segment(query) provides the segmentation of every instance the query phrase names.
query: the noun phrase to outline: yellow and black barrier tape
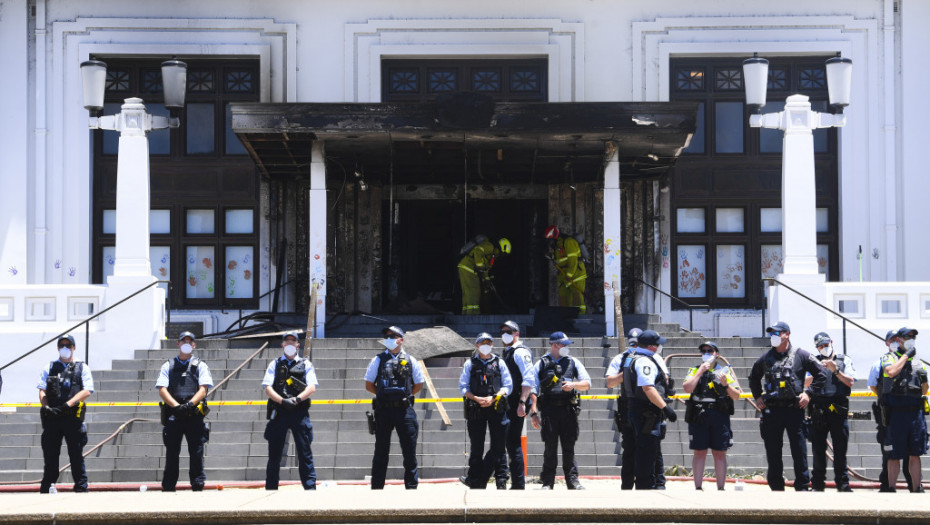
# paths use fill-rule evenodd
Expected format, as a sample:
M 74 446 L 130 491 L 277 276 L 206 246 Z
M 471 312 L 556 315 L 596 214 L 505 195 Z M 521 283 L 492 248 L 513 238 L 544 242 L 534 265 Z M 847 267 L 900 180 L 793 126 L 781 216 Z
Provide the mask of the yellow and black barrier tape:
M 85 405 L 91 407 L 157 407 L 159 402 L 90 402 Z M 312 405 L 370 405 L 371 399 L 312 399 Z M 265 406 L 268 399 L 264 400 L 248 400 L 208 401 L 210 406 Z M 416 398 L 416 404 L 427 403 L 448 403 L 463 402 L 461 397 L 454 398 Z M 38 408 L 42 404 L 35 402 L 33 403 L 0 403 L 0 408 Z M 609 400 L 616 399 L 617 395 L 581 395 L 581 400 Z M 875 397 L 874 393 L 870 391 L 851 392 L 850 397 Z M 679 394 L 671 397 L 681 400 L 689 400 L 690 394 Z M 739 398 L 746 399 L 752 399 L 751 394 L 743 393 Z

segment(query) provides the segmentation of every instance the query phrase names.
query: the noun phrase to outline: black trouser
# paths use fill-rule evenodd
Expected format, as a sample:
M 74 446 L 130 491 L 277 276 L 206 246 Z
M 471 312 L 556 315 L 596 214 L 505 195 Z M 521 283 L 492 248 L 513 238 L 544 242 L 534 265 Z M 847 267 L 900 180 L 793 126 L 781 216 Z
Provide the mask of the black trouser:
M 520 395 L 509 398 L 507 417 L 510 422 L 507 428 L 505 440 L 506 453 L 501 455 L 500 463 L 495 472 L 495 479 L 506 483 L 509 470 L 512 489 L 525 489 L 525 464 L 523 456 L 522 439 L 523 426 L 525 417 L 518 417 L 517 411 Z M 509 469 L 508 466 L 508 455 L 509 457 Z
M 264 436 L 268 443 L 268 461 L 266 469 L 266 490 L 274 490 L 278 489 L 281 459 L 288 430 L 290 430 L 294 438 L 295 450 L 298 461 L 298 469 L 303 488 L 307 490 L 315 489 L 316 477 L 311 446 L 313 439 L 313 428 L 307 408 L 299 408 L 293 411 L 276 409 L 272 418 L 267 422 Z
M 51 485 L 57 482 L 60 468 L 59 459 L 62 439 L 64 439 L 67 446 L 75 492 L 84 492 L 88 490 L 87 478 L 84 459 L 82 455 L 83 448 L 87 441 L 87 435 L 82 422 L 73 415 L 56 418 L 46 418 L 41 438 L 41 443 L 44 459 L 44 472 L 40 487 L 40 493 L 48 493 Z
M 466 421 L 470 443 L 469 466 L 468 473 L 466 477 L 470 487 L 476 489 L 485 489 L 490 478 L 501 463 L 501 458 L 505 453 L 505 440 L 509 422 L 506 413 L 497 413 L 492 408 L 484 407 L 479 410 L 477 418 Z M 488 451 L 484 454 L 484 446 L 486 431 L 490 436 L 490 445 Z
M 661 469 L 663 473 L 663 487 L 664 485 L 664 466 L 658 466 L 662 426 L 661 414 L 652 403 L 635 400 L 630 402 L 628 414 L 628 419 L 632 427 L 632 434 L 635 441 L 634 448 L 634 472 L 635 480 L 634 485 L 637 490 L 652 490 L 658 486 L 657 470 Z
M 834 478 L 837 488 L 848 485 L 847 455 L 849 436 L 849 427 L 846 410 L 839 414 L 831 412 L 825 406 L 822 413 L 811 420 L 811 437 L 812 459 L 811 485 L 814 489 L 823 490 L 825 485 L 827 462 L 826 458 L 827 442 L 827 435 L 831 437 L 833 445 Z
M 654 473 L 654 477 L 655 481 L 653 487 L 657 489 L 665 489 L 666 485 L 666 480 L 664 468 L 664 460 L 661 448 L 661 443 L 662 439 L 660 439 L 656 446 Z M 666 424 L 664 422 L 660 424 L 660 435 L 664 438 L 666 430 L 665 427 Z
M 566 483 L 576 483 L 578 479 L 577 467 L 574 448 L 579 435 L 578 417 L 573 406 L 568 405 L 548 406 L 541 409 L 541 436 L 544 442 L 543 466 L 540 478 L 543 485 L 553 485 L 558 461 L 558 448 L 561 443 L 562 450 L 562 466 Z
M 166 457 L 165 468 L 162 481 L 162 487 L 164 491 L 174 491 L 179 477 L 179 460 L 182 438 L 186 439 L 190 459 L 189 476 L 192 487 L 203 487 L 206 480 L 203 457 L 204 453 L 204 445 L 207 440 L 203 416 L 175 416 L 170 418 L 167 425 L 163 427 L 163 441 L 166 447 Z
M 630 490 L 634 488 L 635 474 L 636 432 L 629 420 L 628 414 L 621 430 L 621 445 L 622 449 L 621 464 L 621 490 Z
M 782 454 L 784 433 L 787 432 L 794 467 L 795 479 L 795 491 L 808 490 L 810 482 L 808 467 L 806 441 L 802 432 L 802 427 L 804 416 L 803 410 L 796 407 L 773 407 L 767 406 L 762 412 L 760 423 L 761 436 L 764 442 L 768 467 L 767 480 L 771 490 L 776 491 L 783 491 L 785 484 L 783 474 L 783 465 Z
M 400 443 L 403 456 L 404 476 L 404 481 L 406 489 L 416 489 L 418 485 L 418 468 L 416 454 L 416 447 L 419 427 L 414 407 L 387 407 L 375 409 L 376 427 L 376 437 L 374 454 L 372 462 L 371 489 L 383 489 L 384 485 L 390 452 L 392 433 L 396 430 Z

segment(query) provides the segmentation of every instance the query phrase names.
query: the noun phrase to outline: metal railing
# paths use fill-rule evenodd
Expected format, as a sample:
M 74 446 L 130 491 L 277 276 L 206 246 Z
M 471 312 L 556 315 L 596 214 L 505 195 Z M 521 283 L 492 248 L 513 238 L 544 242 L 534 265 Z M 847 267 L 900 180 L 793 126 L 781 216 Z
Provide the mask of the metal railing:
M 696 309 L 700 309 L 706 312 L 710 312 L 710 306 L 701 304 L 693 305 L 658 288 L 650 284 L 639 278 L 632 278 L 668 298 L 680 304 L 688 309 L 689 313 L 689 325 L 688 332 L 693 332 L 693 311 Z
M 764 334 L 767 327 L 766 318 L 766 310 L 765 287 L 766 283 L 775 284 L 779 285 L 796 294 L 811 303 L 842 319 L 843 355 L 847 354 L 846 350 L 847 341 L 846 332 L 848 323 L 884 342 L 884 337 L 875 333 L 836 311 L 820 303 L 801 292 L 781 282 L 774 278 L 762 278 L 763 292 L 762 321 L 762 333 Z
M 70 333 L 84 325 L 85 329 L 85 363 L 89 364 L 90 347 L 89 342 L 89 322 L 106 313 L 152 287 L 162 283 L 166 283 L 170 286 L 170 281 L 164 280 L 156 280 L 108 307 L 62 332 L 52 338 L 47 340 L 8 363 L 0 367 L 0 371 L 5 369 L 42 348 L 52 342 L 57 342 L 61 337 Z M 170 312 L 169 305 L 166 305 L 166 312 Z M 170 322 L 170 316 L 166 319 Z

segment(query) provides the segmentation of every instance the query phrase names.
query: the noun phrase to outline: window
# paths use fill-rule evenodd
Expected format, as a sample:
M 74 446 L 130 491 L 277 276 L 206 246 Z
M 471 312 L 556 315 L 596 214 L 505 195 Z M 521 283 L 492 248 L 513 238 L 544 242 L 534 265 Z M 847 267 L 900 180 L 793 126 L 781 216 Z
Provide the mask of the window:
M 491 59 L 477 60 L 455 59 L 389 59 L 382 61 L 382 102 L 410 102 L 427 101 L 444 94 L 467 91 L 485 94 L 500 101 L 544 102 L 548 100 L 547 89 L 547 59 Z
M 255 257 L 258 252 L 259 183 L 256 170 L 230 125 L 229 103 L 239 101 L 257 101 L 260 97 L 258 60 L 207 60 L 185 59 L 188 64 L 186 108 L 180 114 L 181 128 L 149 133 L 151 174 L 150 257 L 153 275 L 162 280 L 172 280 L 170 303 L 172 308 L 256 307 L 258 291 Z M 118 134 L 98 132 L 94 134 L 94 277 L 100 283 L 112 274 L 115 261 L 116 205 L 116 181 Z M 123 99 L 134 96 L 142 97 L 150 113 L 169 115 L 162 103 L 160 59 L 104 59 L 108 64 L 105 105 L 107 114 L 118 112 Z
M 693 304 L 708 304 L 714 307 L 756 308 L 762 305 L 761 277 L 775 277 L 783 271 L 781 195 L 782 131 L 749 128 L 740 58 L 689 58 L 671 60 L 671 100 L 698 102 L 697 130 L 670 177 L 672 218 L 670 242 L 672 253 L 677 255 L 672 271 L 674 294 Z M 814 131 L 817 216 L 817 261 L 821 272 L 832 278 L 836 277 L 838 184 L 836 130 L 832 128 Z M 810 97 L 814 111 L 827 111 L 824 57 L 770 57 L 768 102 L 763 111 L 783 110 L 785 98 L 792 93 L 802 93 Z

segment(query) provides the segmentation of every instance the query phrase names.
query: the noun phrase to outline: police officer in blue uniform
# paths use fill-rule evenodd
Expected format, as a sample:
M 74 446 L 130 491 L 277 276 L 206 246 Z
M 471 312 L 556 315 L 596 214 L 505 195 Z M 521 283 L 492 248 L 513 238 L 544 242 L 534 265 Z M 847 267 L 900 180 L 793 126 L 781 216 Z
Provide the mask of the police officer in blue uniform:
M 637 490 L 652 490 L 658 488 L 656 478 L 656 460 L 660 443 L 664 436 L 664 428 L 663 419 L 673 422 L 677 421 L 677 415 L 668 402 L 666 396 L 671 384 L 668 372 L 663 359 L 656 354 L 661 354 L 662 346 L 667 340 L 652 330 L 645 330 L 638 338 L 638 350 L 624 368 L 624 396 L 628 397 L 627 416 L 632 426 L 635 439 L 634 469 L 635 477 L 634 485 Z
M 757 360 L 752 367 L 749 378 L 750 389 L 757 407 L 761 410 L 760 429 L 765 446 L 768 467 L 767 480 L 772 491 L 784 491 L 783 464 L 782 458 L 783 436 L 787 431 L 794 466 L 796 491 L 810 491 L 810 485 L 806 442 L 803 433 L 804 410 L 810 402 L 813 393 L 822 389 L 826 379 L 822 368 L 809 352 L 790 344 L 790 329 L 786 322 L 779 322 L 765 330 L 770 336 L 772 348 Z M 805 378 L 808 373 L 813 377 L 810 386 L 805 390 Z
M 634 488 L 635 474 L 634 467 L 635 437 L 632 426 L 627 417 L 628 406 L 627 399 L 623 394 L 622 386 L 623 378 L 623 370 L 638 347 L 638 337 L 643 331 L 638 328 L 632 328 L 627 335 L 628 346 L 624 351 L 613 358 L 605 371 L 606 383 L 607 388 L 613 388 L 622 387 L 618 389 L 617 404 L 614 417 L 617 430 L 621 436 L 621 490 L 630 490 Z
M 506 455 L 502 455 L 501 464 L 495 475 L 497 488 L 506 489 L 508 473 L 507 455 L 509 458 L 509 470 L 512 490 L 525 490 L 525 465 L 523 457 L 522 438 L 525 417 L 535 400 L 536 376 L 533 366 L 532 352 L 521 342 L 519 325 L 510 319 L 500 326 L 502 344 L 506 347 L 502 357 L 507 366 L 513 382 L 513 389 L 508 399 L 507 417 L 510 422 L 505 439 Z
M 826 378 L 823 389 L 815 391 L 808 408 L 810 416 L 813 464 L 811 486 L 814 491 L 825 491 L 827 435 L 831 437 L 833 445 L 833 457 L 835 481 L 838 492 L 852 492 L 849 483 L 847 464 L 847 454 L 849 438 L 849 430 L 848 417 L 851 388 L 856 379 L 856 375 L 852 360 L 848 356 L 835 354 L 830 336 L 823 331 L 814 336 L 814 344 L 819 353 L 816 357 L 823 369 Z
M 365 376 L 365 389 L 376 396 L 373 400 L 376 436 L 375 449 L 372 463 L 371 486 L 373 490 L 383 489 L 388 465 L 392 432 L 397 431 L 403 455 L 404 483 L 407 489 L 416 489 L 418 485 L 416 446 L 419 428 L 416 414 L 413 407 L 415 395 L 420 391 L 425 380 L 424 375 L 416 359 L 405 352 L 403 346 L 405 332 L 396 325 L 383 330 L 385 351 L 374 357 L 368 366 Z
M 206 480 L 203 457 L 204 453 L 204 445 L 209 439 L 209 431 L 204 419 L 209 410 L 204 399 L 209 388 L 214 385 L 208 366 L 198 358 L 191 356 L 196 347 L 195 336 L 190 332 L 182 332 L 178 339 L 179 355 L 163 364 L 155 385 L 162 400 L 163 441 L 166 447 L 166 462 L 162 482 L 162 491 L 174 493 L 179 475 L 179 459 L 182 438 L 186 439 L 190 458 L 189 474 L 192 491 L 202 491 Z
M 37 385 L 41 405 L 40 414 L 43 428 L 41 443 L 44 459 L 44 471 L 40 486 L 40 493 L 49 493 L 51 486 L 57 482 L 59 475 L 59 459 L 62 439 L 65 440 L 71 465 L 74 492 L 88 492 L 87 476 L 82 451 L 87 442 L 87 432 L 84 423 L 86 405 L 83 401 L 95 391 L 91 371 L 85 363 L 74 360 L 75 341 L 72 335 L 63 335 L 57 342 L 59 359 L 53 361 L 42 371 Z
M 293 436 L 298 464 L 298 470 L 304 490 L 316 490 L 316 475 L 311 447 L 313 436 L 313 427 L 309 417 L 310 397 L 316 390 L 318 382 L 312 363 L 307 359 L 298 356 L 300 345 L 297 332 L 292 331 L 285 334 L 282 343 L 283 355 L 269 364 L 262 382 L 262 386 L 268 398 L 267 422 L 264 435 L 268 443 L 268 461 L 266 469 L 266 490 L 278 490 L 280 466 L 288 429 Z
M 459 387 L 464 397 L 465 415 L 470 443 L 469 465 L 468 472 L 463 481 L 469 487 L 475 489 L 486 489 L 489 479 L 500 464 L 501 458 L 505 453 L 505 439 L 509 423 L 507 416 L 507 400 L 513 386 L 509 370 L 504 361 L 499 356 L 492 354 L 493 338 L 489 333 L 483 332 L 476 337 L 475 344 L 478 353 L 465 362 L 459 381 Z M 490 446 L 483 458 L 485 437 L 486 433 L 490 435 Z
M 924 492 L 921 482 L 921 465 L 920 456 L 927 452 L 927 427 L 923 412 L 924 404 L 923 396 L 928 393 L 928 370 L 921 360 L 915 359 L 916 351 L 915 341 L 918 331 L 907 327 L 902 327 L 893 335 L 889 353 L 883 356 L 881 364 L 882 370 L 880 384 L 883 420 L 887 426 L 885 444 L 886 450 L 890 449 L 888 464 L 888 480 L 889 490 L 894 493 L 901 461 L 907 459 L 912 481 L 912 492 Z
M 534 428 L 540 429 L 544 445 L 543 465 L 540 477 L 543 489 L 553 489 L 558 458 L 558 448 L 561 443 L 562 449 L 562 466 L 567 488 L 572 491 L 585 489 L 579 482 L 574 450 L 579 434 L 578 416 L 580 412 L 580 392 L 587 391 L 590 387 L 590 377 L 581 361 L 571 356 L 569 346 L 574 342 L 562 332 L 554 332 L 549 336 L 550 350 L 535 364 L 535 369 L 539 391 L 536 405 L 530 409 Z
M 889 487 L 887 466 L 890 452 L 885 446 L 886 428 L 882 420 L 880 380 L 882 374 L 881 357 L 870 367 L 867 385 L 877 397 L 877 401 L 873 402 L 872 409 L 877 431 L 876 438 L 882 453 L 882 469 L 879 476 L 880 486 L 879 492 L 890 492 L 893 487 Z M 909 490 L 913 488 L 912 481 L 907 462 L 903 462 L 901 469 Z M 895 336 L 896 330 L 890 330 L 886 333 L 885 340 L 886 352 L 890 351 L 890 345 Z

